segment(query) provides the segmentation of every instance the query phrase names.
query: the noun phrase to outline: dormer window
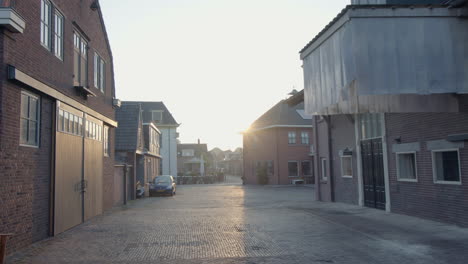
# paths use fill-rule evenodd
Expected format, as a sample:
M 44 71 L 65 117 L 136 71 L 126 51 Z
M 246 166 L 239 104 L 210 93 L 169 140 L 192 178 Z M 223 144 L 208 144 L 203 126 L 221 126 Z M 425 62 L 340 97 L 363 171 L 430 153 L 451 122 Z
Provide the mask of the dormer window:
M 153 111 L 151 112 L 152 114 L 152 121 L 153 121 L 157 123 L 161 122 L 162 120 L 162 115 L 163 111 Z

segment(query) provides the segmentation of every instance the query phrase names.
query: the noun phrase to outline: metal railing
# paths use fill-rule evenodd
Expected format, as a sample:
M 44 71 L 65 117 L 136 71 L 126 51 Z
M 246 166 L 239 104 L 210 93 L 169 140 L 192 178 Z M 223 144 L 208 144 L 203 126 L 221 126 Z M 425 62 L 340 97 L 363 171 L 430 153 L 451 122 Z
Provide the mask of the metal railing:
M 0 8 L 15 8 L 16 0 L 0 0 Z

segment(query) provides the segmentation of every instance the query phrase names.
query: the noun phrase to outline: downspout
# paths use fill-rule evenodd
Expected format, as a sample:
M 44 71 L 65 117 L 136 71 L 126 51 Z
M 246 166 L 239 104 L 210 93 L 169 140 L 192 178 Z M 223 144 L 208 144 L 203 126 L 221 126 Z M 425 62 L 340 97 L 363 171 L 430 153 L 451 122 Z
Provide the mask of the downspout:
M 329 158 L 329 169 L 330 173 L 329 177 L 330 187 L 330 196 L 331 202 L 335 202 L 334 187 L 334 177 L 333 160 L 332 141 L 331 121 L 331 116 L 327 116 L 326 120 L 327 126 L 328 138 Z
M 317 201 L 321 201 L 321 187 L 319 171 L 319 166 L 321 166 L 319 158 L 319 145 L 318 128 L 318 124 L 316 116 L 314 116 L 313 120 L 314 128 L 315 148 L 315 154 L 314 158 L 315 162 L 314 170 L 315 178 L 315 184 L 316 188 L 315 197 Z

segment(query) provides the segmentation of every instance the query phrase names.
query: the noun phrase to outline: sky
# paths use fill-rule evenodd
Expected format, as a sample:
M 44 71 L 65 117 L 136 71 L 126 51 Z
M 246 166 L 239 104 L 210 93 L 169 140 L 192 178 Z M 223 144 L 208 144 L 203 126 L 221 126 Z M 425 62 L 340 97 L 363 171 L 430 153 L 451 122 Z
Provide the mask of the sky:
M 181 143 L 195 143 L 199 139 L 210 148 L 218 147 L 224 150 L 242 147 L 242 131 L 246 130 L 256 119 L 281 100 L 286 98 L 293 89 L 303 90 L 303 78 L 299 51 L 337 15 L 351 0 L 141 0 L 137 1 L 121 0 L 100 0 L 113 54 L 117 98 L 122 100 L 163 101 L 180 125 L 179 130 Z

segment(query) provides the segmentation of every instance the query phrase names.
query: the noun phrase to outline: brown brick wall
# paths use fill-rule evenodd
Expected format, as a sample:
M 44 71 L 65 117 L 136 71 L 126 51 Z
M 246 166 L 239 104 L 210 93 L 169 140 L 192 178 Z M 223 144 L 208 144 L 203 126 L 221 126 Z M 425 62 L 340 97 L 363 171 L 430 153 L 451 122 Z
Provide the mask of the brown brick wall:
M 50 194 L 50 188 L 52 136 L 52 112 L 54 108 L 53 101 L 45 96 L 41 96 L 41 115 L 40 144 L 39 148 L 23 147 L 19 145 L 19 125 L 20 117 L 19 111 L 21 87 L 13 84 L 4 82 L 2 86 L 3 100 L 2 107 L 2 127 L 0 137 L 0 199 L 1 203 L 0 218 L 0 233 L 13 233 L 14 237 L 9 241 L 8 248 L 9 252 L 47 237 L 49 232 Z
M 39 149 L 19 147 L 19 135 L 20 91 L 27 88 L 6 79 L 7 65 L 12 65 L 25 73 L 106 116 L 115 120 L 115 113 L 111 103 L 114 93 L 113 73 L 111 52 L 108 47 L 99 14 L 89 8 L 93 0 L 56 0 L 52 1 L 64 15 L 64 60 L 60 60 L 50 51 L 43 47 L 40 42 L 40 0 L 16 0 L 16 11 L 26 20 L 26 28 L 23 34 L 9 32 L 0 28 L 0 179 L 0 232 L 14 233 L 16 235 L 9 241 L 8 252 L 12 252 L 48 236 L 49 228 L 52 136 L 53 132 L 52 123 L 54 100 L 31 89 L 31 92 L 41 95 L 41 136 Z M 73 86 L 73 23 L 77 24 L 89 38 L 88 73 L 89 87 L 98 97 L 85 99 L 76 93 Z M 104 177 L 103 182 L 104 210 L 113 206 L 113 180 L 114 160 L 113 156 L 104 159 Z M 95 50 L 106 62 L 106 90 L 104 95 L 93 86 L 93 60 Z M 115 130 L 111 129 L 111 153 L 114 149 Z
M 468 113 L 425 113 L 423 114 L 386 114 L 386 122 L 388 139 L 389 170 L 392 212 L 401 213 L 460 225 L 468 226 L 468 172 L 468 149 L 465 141 L 465 148 L 460 149 L 460 155 L 462 176 L 462 185 L 453 185 L 435 184 L 433 179 L 431 151 L 427 150 L 427 141 L 444 139 L 451 134 L 468 133 Z M 392 145 L 399 136 L 402 143 L 421 142 L 421 151 L 417 152 L 418 183 L 397 181 L 396 164 L 396 155 L 392 151 Z

